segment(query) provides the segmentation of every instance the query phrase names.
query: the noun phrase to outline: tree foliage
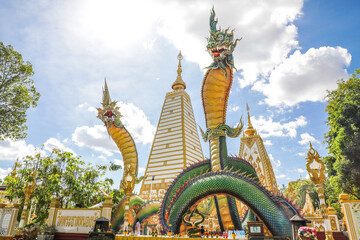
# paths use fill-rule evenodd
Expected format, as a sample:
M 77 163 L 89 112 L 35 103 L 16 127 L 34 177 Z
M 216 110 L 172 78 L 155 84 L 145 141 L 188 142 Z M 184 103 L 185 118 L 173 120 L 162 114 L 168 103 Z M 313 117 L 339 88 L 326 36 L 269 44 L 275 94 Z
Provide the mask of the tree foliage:
M 67 208 L 80 207 L 89 207 L 104 200 L 107 194 L 112 193 L 114 202 L 118 202 L 123 195 L 123 191 L 111 191 L 112 179 L 102 179 L 107 170 L 117 170 L 121 167 L 112 163 L 111 167 L 99 165 L 93 166 L 82 161 L 79 156 L 75 156 L 71 153 L 54 149 L 50 155 L 46 157 L 41 157 L 39 153 L 34 156 L 27 156 L 15 165 L 17 166 L 10 175 L 5 178 L 4 183 L 7 187 L 7 192 L 9 200 L 19 199 L 22 206 L 25 198 L 24 189 L 27 181 L 32 181 L 31 172 L 36 168 L 36 186 L 30 200 L 36 216 L 34 222 L 44 223 L 48 216 L 49 207 L 53 197 L 58 197 L 60 201 L 61 207 Z
M 26 112 L 29 107 L 36 107 L 40 95 L 35 89 L 33 80 L 29 78 L 34 74 L 32 66 L 30 62 L 24 62 L 21 54 L 15 51 L 11 45 L 6 46 L 0 41 L 0 140 L 4 140 L 4 138 L 19 139 L 26 137 L 27 126 L 25 125 L 26 121 Z
M 347 193 L 355 199 L 360 199 L 360 77 L 359 79 L 360 69 L 359 69 L 347 80 L 342 80 L 338 81 L 338 88 L 332 91 L 328 91 L 328 104 L 326 107 L 326 112 L 328 113 L 327 122 L 330 130 L 325 134 L 325 138 L 328 145 L 329 152 L 329 156 L 324 159 L 328 170 L 328 176 L 330 184 L 335 190 L 336 193 L 343 192 Z

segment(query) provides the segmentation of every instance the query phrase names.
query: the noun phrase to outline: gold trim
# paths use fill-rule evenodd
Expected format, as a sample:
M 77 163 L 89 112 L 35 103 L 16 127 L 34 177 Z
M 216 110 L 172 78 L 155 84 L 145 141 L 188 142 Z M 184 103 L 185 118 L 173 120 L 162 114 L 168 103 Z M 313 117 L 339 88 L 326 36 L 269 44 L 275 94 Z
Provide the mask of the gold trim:
M 249 137 L 242 137 L 240 145 L 239 156 L 246 159 L 255 169 L 262 185 L 266 186 L 267 189 L 273 192 L 278 192 L 277 183 L 270 159 L 269 158 L 261 136 L 256 134 Z M 254 150 L 258 156 L 255 160 L 254 157 L 251 153 Z M 247 150 L 251 154 L 247 155 Z
M 183 157 L 184 161 L 183 164 L 183 168 L 186 168 L 187 163 L 186 154 L 186 149 L 185 138 L 184 121 L 184 111 L 183 111 L 181 113 L 181 124 L 182 130 L 181 128 L 182 134 L 182 139 L 183 151 L 182 155 L 183 153 Z M 184 108 L 184 99 L 182 96 L 181 101 L 181 107 L 182 111 Z
M 350 206 L 351 205 L 347 204 L 345 206 L 344 204 L 346 216 L 345 218 L 347 225 L 349 231 L 350 229 L 350 239 L 355 239 L 356 235 L 357 236 L 355 228 L 353 223 L 354 223 L 351 212 Z

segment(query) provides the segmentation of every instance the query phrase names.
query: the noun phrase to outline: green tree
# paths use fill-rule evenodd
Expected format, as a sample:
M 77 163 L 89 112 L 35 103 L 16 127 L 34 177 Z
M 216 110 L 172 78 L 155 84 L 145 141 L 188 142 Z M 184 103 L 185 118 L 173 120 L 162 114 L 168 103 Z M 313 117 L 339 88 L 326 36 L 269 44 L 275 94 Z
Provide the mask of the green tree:
M 329 185 L 333 188 L 334 195 L 343 192 L 348 194 L 354 199 L 360 199 L 360 85 L 360 68 L 346 80 L 339 80 L 337 89 L 327 92 L 328 104 L 325 111 L 328 113 L 327 122 L 329 130 L 325 135 L 325 139 L 328 145 L 329 152 L 329 156 L 324 159 L 328 170 Z
M 61 207 L 67 208 L 80 207 L 89 207 L 104 200 L 107 194 L 111 193 L 114 202 L 118 202 L 123 195 L 123 191 L 113 190 L 110 188 L 114 181 L 103 177 L 107 170 L 117 170 L 122 167 L 118 165 L 112 164 L 108 166 L 99 165 L 93 166 L 82 161 L 79 156 L 75 156 L 71 153 L 54 149 L 50 155 L 46 157 L 41 157 L 39 153 L 34 156 L 27 156 L 20 162 L 16 162 L 16 167 L 10 175 L 5 178 L 4 183 L 7 187 L 7 192 L 9 200 L 19 199 L 22 206 L 25 198 L 24 192 L 24 188 L 27 181 L 36 181 L 36 186 L 30 201 L 36 216 L 34 222 L 44 223 L 48 216 L 49 207 L 53 197 L 58 197 L 60 201 Z M 31 178 L 31 172 L 36 169 L 36 179 Z
M 21 54 L 15 51 L 11 45 L 6 46 L 0 41 L 0 140 L 4 140 L 4 138 L 21 139 L 26 137 L 27 126 L 25 125 L 26 121 L 26 112 L 29 107 L 36 107 L 40 94 L 36 91 L 33 80 L 29 78 L 34 74 L 32 66 L 30 62 L 24 62 Z

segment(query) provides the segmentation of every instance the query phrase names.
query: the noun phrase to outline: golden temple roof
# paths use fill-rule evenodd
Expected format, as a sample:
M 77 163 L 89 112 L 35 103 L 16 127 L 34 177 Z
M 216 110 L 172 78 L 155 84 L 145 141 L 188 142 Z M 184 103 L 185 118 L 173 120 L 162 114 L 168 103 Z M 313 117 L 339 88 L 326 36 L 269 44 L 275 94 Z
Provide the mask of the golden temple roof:
M 182 54 L 181 56 L 181 51 L 180 51 L 177 58 L 178 58 L 179 62 L 178 64 L 178 68 L 177 72 L 178 74 L 176 79 L 172 85 L 172 89 L 174 90 L 178 90 L 182 89 L 182 90 L 186 89 L 186 85 L 184 81 L 183 82 L 181 74 L 182 72 L 181 61 L 183 58 Z

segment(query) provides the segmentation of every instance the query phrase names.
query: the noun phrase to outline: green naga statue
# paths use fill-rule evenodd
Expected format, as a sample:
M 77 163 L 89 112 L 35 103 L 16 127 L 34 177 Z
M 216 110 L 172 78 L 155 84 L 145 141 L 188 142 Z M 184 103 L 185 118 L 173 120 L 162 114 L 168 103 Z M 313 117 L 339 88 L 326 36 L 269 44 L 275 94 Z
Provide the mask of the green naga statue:
M 191 237 L 199 237 L 201 236 L 200 232 L 200 228 L 199 225 L 204 222 L 205 218 L 203 214 L 197 209 L 199 208 L 196 208 L 192 211 L 188 210 L 186 214 L 183 217 L 182 221 L 185 223 L 187 227 L 186 231 L 188 236 Z M 191 218 L 195 215 L 200 216 L 201 219 L 194 222 L 191 221 Z
M 225 124 L 228 99 L 233 79 L 234 60 L 232 54 L 239 39 L 234 39 L 233 31 L 218 29 L 213 8 L 210 17 L 210 36 L 208 40 L 207 50 L 214 61 L 208 68 L 202 83 L 201 93 L 206 123 L 206 132 L 202 131 L 203 139 L 209 142 L 210 154 L 210 159 L 200 162 L 189 167 L 179 174 L 167 190 L 161 206 L 160 217 L 163 228 L 176 234 L 186 229 L 182 220 L 188 209 L 193 210 L 197 204 L 205 198 L 214 197 L 219 224 L 222 231 L 226 230 L 230 225 L 234 225 L 236 229 L 242 229 L 247 221 L 260 220 L 264 222 L 265 226 L 273 236 L 291 236 L 291 225 L 289 219 L 296 214 L 298 214 L 298 210 L 282 196 L 275 195 L 262 186 L 253 167 L 246 161 L 237 157 L 229 157 L 227 153 L 226 137 L 238 137 L 242 130 L 243 125 L 241 121 L 237 127 L 232 128 Z M 240 219 L 235 199 L 239 199 L 251 209 L 244 218 Z

